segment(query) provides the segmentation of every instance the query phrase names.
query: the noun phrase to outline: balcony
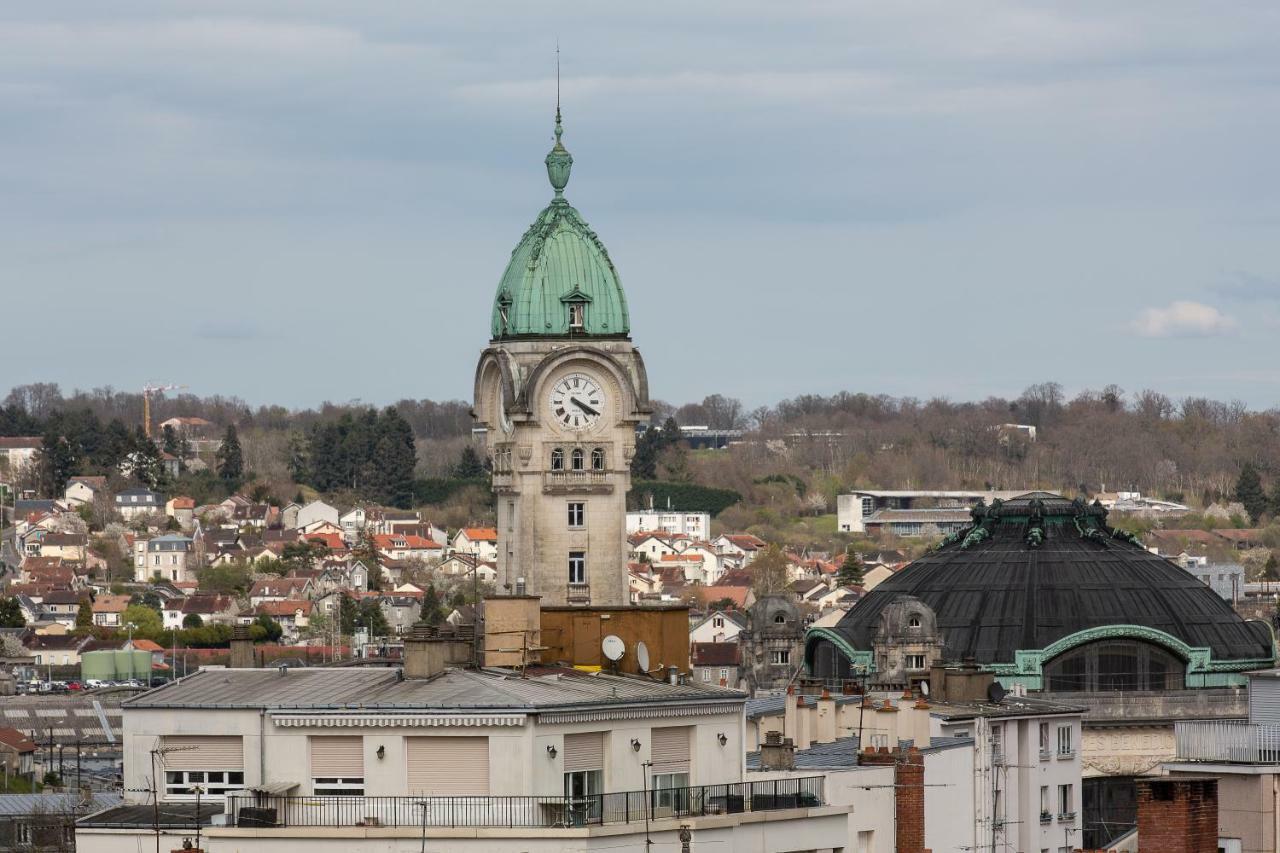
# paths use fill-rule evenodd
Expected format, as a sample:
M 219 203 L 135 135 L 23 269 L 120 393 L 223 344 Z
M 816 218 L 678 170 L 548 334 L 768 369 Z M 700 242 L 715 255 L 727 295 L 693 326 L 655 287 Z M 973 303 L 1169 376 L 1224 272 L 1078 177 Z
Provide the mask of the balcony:
M 544 472 L 542 492 L 548 494 L 607 494 L 614 490 L 606 472 L 589 470 Z
M 1175 722 L 1175 748 L 1177 760 L 1259 764 L 1280 764 L 1280 724 L 1255 724 L 1241 721 L 1215 720 Z
M 226 796 L 226 811 L 231 826 L 249 828 L 344 827 L 562 828 L 640 823 L 649 820 L 807 808 L 823 805 L 824 776 L 616 793 L 578 797 L 548 796 L 435 796 L 411 797 L 277 796 L 241 791 Z
M 571 583 L 567 584 L 566 601 L 571 604 L 588 604 L 590 601 L 590 586 L 586 583 Z

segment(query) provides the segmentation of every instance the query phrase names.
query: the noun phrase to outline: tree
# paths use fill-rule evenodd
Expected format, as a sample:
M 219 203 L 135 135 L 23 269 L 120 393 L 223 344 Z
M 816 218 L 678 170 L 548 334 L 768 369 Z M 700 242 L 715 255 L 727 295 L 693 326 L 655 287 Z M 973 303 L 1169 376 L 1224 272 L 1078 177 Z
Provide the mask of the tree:
M 200 590 L 214 593 L 238 595 L 246 592 L 251 584 L 253 571 L 251 567 L 243 563 L 232 563 L 210 566 L 201 570 L 199 578 Z
M 75 621 L 75 629 L 82 632 L 92 629 L 93 625 L 93 616 L 91 604 L 88 600 L 82 600 L 78 609 Z
M 177 431 L 171 424 L 166 424 L 162 430 L 162 447 L 165 453 L 181 458 L 182 448 L 182 443 Z
M 279 640 L 283 633 L 282 627 L 275 621 L 266 615 L 262 614 L 255 618 L 253 624 L 261 627 L 264 631 L 264 637 L 267 642 L 275 642 Z
M 135 431 L 132 450 L 128 455 L 130 474 L 151 489 L 159 489 L 165 484 L 166 476 L 163 458 L 159 449 L 153 441 L 145 435 L 143 429 L 140 425 Z
M 440 596 L 433 583 L 427 586 L 423 598 L 420 619 L 424 624 L 435 625 L 442 621 L 446 615 Z
M 139 605 L 153 610 L 156 614 L 160 614 L 163 604 L 162 600 L 156 592 L 148 590 L 140 594 L 134 594 L 130 600 L 130 605 Z
M 25 626 L 26 619 L 16 598 L 0 598 L 0 628 L 20 628 Z
M 142 636 L 153 638 L 159 635 L 163 630 L 163 624 L 161 615 L 159 611 L 140 604 L 130 604 L 124 611 L 124 624 L 132 623 L 136 626 L 134 632 L 135 636 Z
M 467 444 L 462 450 L 458 464 L 454 467 L 453 476 L 457 479 L 481 479 L 487 476 L 487 470 L 483 461 L 473 445 Z
M 224 437 L 216 453 L 216 469 L 219 476 L 225 481 L 238 483 L 243 476 L 244 470 L 243 455 L 236 428 L 234 424 L 228 424 Z
M 69 478 L 77 472 L 77 461 L 70 443 L 52 427 L 43 436 L 41 447 L 37 457 L 37 465 L 39 489 L 47 498 L 61 498 Z
M 1262 485 L 1259 473 L 1252 464 L 1246 463 L 1241 469 L 1235 488 L 1235 496 L 1249 514 L 1252 522 L 1256 525 L 1263 514 L 1267 512 L 1269 502 Z
M 190 613 L 185 615 L 182 622 L 183 629 L 201 628 L 204 624 L 203 618 L 198 613 Z
M 789 561 L 778 545 L 770 543 L 764 551 L 758 554 L 748 567 L 752 575 L 752 588 L 757 598 L 782 591 L 788 586 L 788 569 Z
M 862 584 L 864 577 L 864 565 L 858 555 L 852 551 L 846 555 L 837 575 L 837 582 L 843 586 L 857 586 Z

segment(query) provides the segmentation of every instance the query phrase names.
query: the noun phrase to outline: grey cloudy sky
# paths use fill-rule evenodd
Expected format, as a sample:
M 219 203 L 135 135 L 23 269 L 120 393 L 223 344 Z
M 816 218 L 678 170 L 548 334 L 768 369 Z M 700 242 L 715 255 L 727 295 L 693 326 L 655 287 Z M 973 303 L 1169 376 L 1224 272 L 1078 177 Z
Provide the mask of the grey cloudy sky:
M 10 3 L 0 15 L 0 283 L 7 315 L 0 337 L 0 386 L 44 380 L 72 387 L 136 388 L 151 378 L 293 407 L 329 400 L 468 397 L 496 283 L 515 242 L 550 195 L 541 161 L 551 142 L 555 42 L 562 44 L 566 143 L 577 161 L 567 194 L 601 235 L 620 269 L 655 396 L 678 402 L 721 391 L 757 405 L 800 393 L 848 390 L 970 399 L 1057 379 L 1071 391 L 1110 383 L 1273 406 L 1280 402 L 1280 205 L 1275 151 L 1280 150 L 1280 4 L 1151 2 L 573 3 L 125 2 Z

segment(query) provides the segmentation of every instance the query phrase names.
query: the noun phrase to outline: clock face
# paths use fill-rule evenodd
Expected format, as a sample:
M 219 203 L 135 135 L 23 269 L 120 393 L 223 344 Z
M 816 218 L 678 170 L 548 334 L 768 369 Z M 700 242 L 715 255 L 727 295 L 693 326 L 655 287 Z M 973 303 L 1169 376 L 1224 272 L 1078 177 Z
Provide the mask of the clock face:
M 565 428 L 571 430 L 585 430 L 596 424 L 602 416 L 608 403 L 600 383 L 585 373 L 574 372 L 566 375 L 553 385 L 549 399 L 550 415 Z

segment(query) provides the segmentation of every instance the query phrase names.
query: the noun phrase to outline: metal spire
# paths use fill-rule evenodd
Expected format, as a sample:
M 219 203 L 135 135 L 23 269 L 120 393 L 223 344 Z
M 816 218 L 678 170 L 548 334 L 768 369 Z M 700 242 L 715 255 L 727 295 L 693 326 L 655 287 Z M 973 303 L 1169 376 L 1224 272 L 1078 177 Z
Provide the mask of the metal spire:
M 563 146 L 561 139 L 563 133 L 560 104 L 560 50 L 557 38 L 556 53 L 556 108 L 554 132 L 555 142 L 552 150 L 548 154 L 545 161 L 547 167 L 549 179 L 553 187 L 557 199 L 562 198 L 564 188 L 567 184 L 572 166 L 573 158 Z

